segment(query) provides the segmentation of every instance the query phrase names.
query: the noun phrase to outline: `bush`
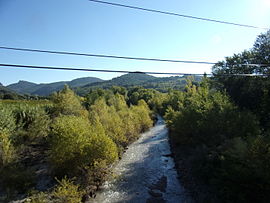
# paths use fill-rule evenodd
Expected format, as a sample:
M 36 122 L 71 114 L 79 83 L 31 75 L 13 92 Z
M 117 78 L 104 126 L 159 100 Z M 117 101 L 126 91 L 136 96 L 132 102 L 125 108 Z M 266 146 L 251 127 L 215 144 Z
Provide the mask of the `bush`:
M 54 104 L 54 106 L 52 110 L 53 115 L 55 116 L 59 116 L 60 114 L 67 115 L 83 116 L 86 117 L 88 116 L 87 112 L 83 107 L 79 98 L 68 86 L 65 86 L 63 90 L 52 95 L 52 100 Z
M 91 119 L 95 118 L 100 122 L 103 127 L 105 131 L 105 134 L 111 138 L 116 144 L 119 148 L 120 148 L 127 145 L 127 139 L 124 134 L 124 130 L 121 128 L 123 121 L 119 116 L 114 106 L 108 106 L 106 103 L 105 99 L 100 98 L 102 99 L 99 99 L 92 105 L 90 109 L 90 113 Z
M 50 157 L 53 164 L 57 171 L 63 174 L 68 173 L 75 174 L 79 168 L 84 167 L 91 164 L 97 160 L 105 160 L 107 164 L 111 164 L 117 157 L 117 149 L 114 143 L 110 139 L 109 137 L 105 136 L 103 130 L 94 126 L 90 126 L 89 121 L 81 117 L 71 116 L 61 116 L 57 118 L 52 126 L 52 131 L 51 144 Z
M 4 131 L 0 132 L 0 168 L 3 167 L 4 167 L 11 163 L 15 161 L 16 157 L 16 153 L 14 148 L 11 142 L 10 137 L 8 133 Z
M 80 190 L 78 185 L 75 185 L 72 181 L 67 179 L 68 178 L 63 178 L 60 182 L 58 179 L 58 183 L 59 185 L 53 190 L 52 195 L 53 198 L 55 203 L 79 203 L 83 202 L 81 200 L 84 193 L 84 192 Z
M 82 181 L 84 185 L 87 189 L 87 193 L 90 194 L 94 194 L 100 185 L 101 186 L 107 179 L 109 174 L 110 175 L 111 175 L 111 171 L 110 171 L 106 162 L 104 161 L 96 161 L 90 166 L 85 168 L 82 172 L 83 172 L 83 177 L 82 175 L 83 180 Z
M 121 153 L 126 146 L 133 141 L 138 138 L 140 132 L 144 131 L 151 127 L 153 123 L 150 116 L 151 112 L 146 103 L 142 100 L 139 101 L 137 106 L 133 106 L 129 108 L 126 104 L 123 96 L 118 94 L 117 94 L 108 99 L 108 105 L 103 97 L 96 100 L 94 104 L 90 108 L 90 120 L 98 120 L 105 130 L 105 134 L 109 136 L 116 144 L 120 153 Z
M 9 108 L 5 106 L 5 107 L 2 105 L 0 105 L 0 132 L 4 130 L 11 132 L 13 132 L 15 130 L 16 126 L 15 119 L 12 113 L 12 110 Z
M 24 105 L 18 107 L 14 109 L 14 114 L 16 119 L 17 129 L 16 136 L 14 136 L 14 140 L 15 139 L 17 144 L 21 144 L 25 141 L 32 141 L 41 139 L 47 137 L 49 130 L 50 120 L 43 107 L 33 106 L 28 105 Z
M 139 100 L 138 105 L 139 106 L 132 106 L 131 111 L 133 111 L 134 112 L 136 116 L 136 120 L 135 121 L 139 127 L 139 132 L 143 132 L 150 128 L 153 124 L 153 122 L 150 115 L 151 113 L 151 112 L 148 106 L 144 100 Z
M 32 195 L 28 198 L 26 199 L 30 200 L 26 202 L 33 203 L 43 203 L 52 202 L 50 201 L 49 200 L 49 195 L 43 192 L 39 192 L 37 193 Z
M 183 158 L 185 163 L 187 163 L 191 169 L 192 176 L 203 182 L 217 192 L 222 202 L 244 202 L 248 200 L 252 202 L 263 202 L 269 197 L 270 185 L 269 171 L 270 167 L 269 150 L 269 140 L 257 138 L 260 133 L 261 133 L 257 119 L 252 113 L 244 111 L 240 111 L 230 100 L 226 94 L 219 92 L 209 90 L 207 83 L 204 80 L 200 87 L 189 86 L 184 94 L 184 100 L 175 107 L 168 108 L 165 116 L 166 122 L 171 131 L 172 142 L 176 142 L 180 148 L 186 148 L 186 154 Z
M 204 144 L 208 146 L 213 146 L 218 145 L 228 138 L 239 137 L 247 137 L 251 135 L 256 135 L 260 132 L 257 120 L 250 112 L 240 112 L 235 105 L 232 104 L 227 96 L 219 92 L 210 92 L 207 87 L 200 87 L 197 89 L 192 88 L 185 94 L 185 101 L 177 107 L 180 110 L 176 110 L 168 108 L 167 112 L 165 115 L 166 122 L 175 135 L 175 139 L 183 143 L 184 142 L 191 145 Z

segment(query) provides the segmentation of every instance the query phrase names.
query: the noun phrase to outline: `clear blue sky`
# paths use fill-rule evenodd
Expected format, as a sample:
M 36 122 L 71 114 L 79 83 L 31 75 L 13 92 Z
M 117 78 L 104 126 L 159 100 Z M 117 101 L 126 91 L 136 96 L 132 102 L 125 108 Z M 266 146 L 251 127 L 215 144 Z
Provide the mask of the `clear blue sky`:
M 23 47 L 28 48 L 103 54 L 188 60 L 211 61 L 215 62 L 233 54 L 251 48 L 257 35 L 265 31 L 219 24 L 169 16 L 103 5 L 83 0 L 0 0 L 0 46 Z M 270 17 L 270 0 L 225 0 L 227 1 L 207 0 L 202 1 L 196 0 L 116 0 L 108 1 L 168 11 L 191 15 L 265 27 L 269 27 Z M 145 62 L 70 56 L 0 50 L 0 63 L 5 63 L 35 65 L 106 69 L 170 72 L 200 73 L 212 71 L 210 65 L 191 65 L 167 63 Z M 39 83 L 44 83 L 65 80 L 70 80 L 80 77 L 92 76 L 107 79 L 120 75 L 106 73 L 66 71 L 12 69 L 0 67 L 0 82 L 5 85 L 23 80 Z

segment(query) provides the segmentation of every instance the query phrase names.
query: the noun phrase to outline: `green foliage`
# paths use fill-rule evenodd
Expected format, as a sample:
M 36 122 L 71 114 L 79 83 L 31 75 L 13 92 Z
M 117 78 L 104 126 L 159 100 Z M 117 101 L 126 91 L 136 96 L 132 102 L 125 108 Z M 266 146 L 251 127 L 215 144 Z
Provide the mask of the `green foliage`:
M 128 91 L 129 103 L 134 104 L 132 105 L 137 105 L 139 100 L 143 100 L 142 99 L 149 104 L 150 100 L 151 100 L 159 93 L 155 90 L 151 89 L 145 89 L 141 87 L 137 87 L 133 88 Z
M 28 199 L 29 201 L 27 202 L 32 203 L 45 203 L 50 202 L 49 199 L 49 195 L 43 192 L 37 192 L 36 194 L 32 194 Z
M 192 86 L 187 89 L 183 103 L 178 104 L 176 108 L 178 111 L 174 113 L 175 108 L 169 109 L 165 117 L 169 126 L 178 135 L 179 139 L 184 139 L 191 143 L 211 144 L 215 145 L 225 139 L 233 137 L 246 137 L 250 135 L 258 135 L 259 130 L 256 119 L 249 113 L 240 113 L 234 105 L 229 100 L 227 96 L 219 92 L 210 92 L 207 86 L 203 86 L 196 88 Z
M 53 112 L 55 116 L 59 116 L 60 114 L 67 115 L 83 116 L 87 116 L 87 112 L 84 109 L 78 96 L 67 86 L 65 86 L 63 90 L 54 94 L 53 93 L 52 99 L 54 103 L 54 108 Z
M 72 116 L 61 116 L 57 118 L 52 126 L 51 149 L 50 154 L 51 160 L 53 164 L 57 171 L 63 174 L 67 173 L 76 174 L 79 168 L 84 167 L 91 164 L 95 161 L 100 160 L 105 160 L 107 164 L 110 164 L 117 159 L 117 150 L 115 144 L 108 137 L 104 135 L 104 131 L 99 129 L 94 126 L 90 126 L 89 121 L 84 118 L 80 117 Z
M 223 143 L 219 144 L 219 150 L 215 148 L 216 156 L 211 160 L 204 159 L 205 165 L 212 169 L 213 179 L 226 201 L 229 202 L 233 200 L 236 202 L 269 202 L 270 183 L 269 168 L 270 163 L 269 154 L 269 126 L 270 128 L 269 105 L 270 97 L 269 90 L 270 86 L 269 77 L 269 67 L 263 66 L 246 66 L 242 64 L 270 64 L 270 31 L 258 36 L 252 48 L 248 51 L 244 51 L 231 57 L 226 57 L 225 61 L 217 63 L 213 68 L 214 76 L 212 86 L 219 90 L 225 90 L 242 112 L 230 112 L 225 109 L 226 121 L 223 128 L 225 130 L 233 136 L 226 137 Z M 255 77 L 223 76 L 223 74 L 244 74 L 266 74 L 266 77 Z M 212 125 L 216 125 L 216 120 L 219 120 L 220 116 L 214 117 Z M 259 121 L 250 113 L 246 110 L 252 111 L 255 114 Z M 262 130 L 257 130 L 259 126 Z
M 166 123 L 172 132 L 171 137 L 173 141 L 181 147 L 188 148 L 188 153 L 185 158 L 192 168 L 192 174 L 196 177 L 217 190 L 220 196 L 225 202 L 236 201 L 243 201 L 250 198 L 255 201 L 261 201 L 260 197 L 251 194 L 253 190 L 261 193 L 265 193 L 270 183 L 270 179 L 262 180 L 263 177 L 267 178 L 266 174 L 262 173 L 259 175 L 257 172 L 259 166 L 265 173 L 267 168 L 253 158 L 251 158 L 256 148 L 252 147 L 260 132 L 258 121 L 252 113 L 245 111 L 240 111 L 230 100 L 226 94 L 219 92 L 209 90 L 209 85 L 206 77 L 198 88 L 188 81 L 185 93 L 174 94 L 174 97 L 170 97 L 174 102 L 170 101 L 173 105 L 168 108 L 165 115 Z M 256 153 L 261 153 L 261 151 L 257 151 Z M 258 180 L 257 184 L 254 180 Z
M 216 167 L 212 174 L 212 180 L 215 180 L 215 184 L 220 190 L 222 195 L 226 202 L 234 201 L 235 202 L 268 202 L 269 198 L 270 198 L 269 193 L 270 189 L 269 164 L 270 163 L 269 156 L 269 138 L 258 136 L 247 140 L 238 137 L 227 141 L 223 148 L 223 150 L 216 161 L 219 163 L 219 167 Z
M 109 106 L 113 106 L 114 107 L 116 111 L 119 111 L 123 109 L 127 109 L 127 107 L 128 107 L 126 102 L 124 96 L 117 93 L 109 99 L 108 98 L 108 102 L 107 102 Z
M 123 129 L 121 129 L 122 121 L 117 112 L 114 106 L 108 106 L 105 101 L 104 99 L 100 99 L 95 102 L 95 104 L 91 106 L 90 113 L 91 116 L 96 118 L 101 124 L 105 130 L 105 134 L 111 138 L 117 145 L 119 147 L 123 145 L 126 145 L 127 141 L 126 137 L 124 136 Z M 114 124 L 118 123 L 117 124 L 117 125 Z
M 139 100 L 138 102 L 138 106 L 132 106 L 131 109 L 134 113 L 136 116 L 135 124 L 136 123 L 137 123 L 139 130 L 139 132 L 143 132 L 150 128 L 153 124 L 153 120 L 152 122 L 150 115 L 150 110 L 148 106 L 144 100 Z
M 83 179 L 83 186 L 84 184 L 87 188 L 87 192 L 88 194 L 92 193 L 92 194 L 96 192 L 97 187 L 100 187 L 107 179 L 109 174 L 110 176 L 111 174 L 109 170 L 108 171 L 108 166 L 106 162 L 104 161 L 95 161 L 92 165 L 87 167 L 82 171 L 83 175 L 82 177 Z
M 79 186 L 74 184 L 73 181 L 69 180 L 65 177 L 60 182 L 58 179 L 58 184 L 59 184 L 54 190 L 52 193 L 53 198 L 55 203 L 81 203 L 82 195 L 85 193 L 79 189 Z
M 119 86 L 113 86 L 112 85 L 111 90 L 113 93 L 114 94 L 118 94 L 122 95 L 126 98 L 127 97 L 127 93 L 128 93 L 126 88 Z
M 90 115 L 91 119 L 95 118 L 94 120 L 98 121 L 103 127 L 107 136 L 108 136 L 117 144 L 119 152 L 130 143 L 138 138 L 139 133 L 148 129 L 152 125 L 152 121 L 150 115 L 150 111 L 147 104 L 142 101 L 138 102 L 140 105 L 128 107 L 123 96 L 117 93 L 115 95 L 111 95 L 106 102 L 106 97 L 100 97 L 90 108 Z M 111 93 L 107 93 L 103 95 L 108 95 Z
M 269 109 L 269 105 L 265 105 L 266 102 L 269 102 L 270 98 L 269 90 L 270 88 L 269 75 L 269 67 L 265 66 L 248 66 L 242 64 L 270 64 L 270 31 L 257 37 L 253 47 L 250 51 L 244 51 L 231 57 L 226 57 L 225 61 L 218 62 L 213 68 L 214 78 L 214 85 L 217 89 L 226 91 L 237 105 L 242 109 L 247 109 L 252 111 L 260 120 L 261 124 L 264 128 L 268 128 L 270 125 Z M 265 74 L 269 76 L 265 77 L 250 77 L 228 76 L 223 76 L 223 74 L 244 74 L 242 73 L 251 74 Z
M 85 104 L 88 110 L 90 107 L 90 106 L 94 104 L 98 99 L 105 98 L 107 100 L 111 95 L 112 97 L 112 93 L 102 89 L 94 89 L 96 90 L 91 90 L 86 96 L 86 100 Z
M 26 140 L 31 142 L 34 140 L 40 143 L 40 138 L 46 137 L 49 130 L 49 118 L 46 114 L 42 106 L 42 103 L 37 105 L 36 104 L 24 101 L 19 102 L 17 101 L 6 101 L 0 103 L 1 114 L 0 115 L 1 119 L 0 124 L 0 172 L 1 173 L 0 180 L 2 188 L 1 188 L 9 198 L 18 193 L 23 193 L 34 186 L 34 174 L 32 169 L 25 169 L 25 162 L 26 159 L 24 150 L 30 142 L 25 142 Z M 29 163 L 31 155 L 27 154 Z
M 13 144 L 11 142 L 10 136 L 8 132 L 3 131 L 1 132 L 0 133 L 0 168 L 4 167 L 13 162 L 16 160 L 16 153 Z
M 18 142 L 29 141 L 37 141 L 38 139 L 42 139 L 48 136 L 49 130 L 50 120 L 43 107 L 36 106 L 22 105 L 24 106 L 19 106 L 15 109 L 13 111 L 14 116 L 15 116 L 17 128 L 17 134 L 14 139 Z
M 6 131 L 13 132 L 15 130 L 16 126 L 15 119 L 13 115 L 11 110 L 7 108 L 6 108 L 2 105 L 0 103 L 0 132 L 2 131 Z

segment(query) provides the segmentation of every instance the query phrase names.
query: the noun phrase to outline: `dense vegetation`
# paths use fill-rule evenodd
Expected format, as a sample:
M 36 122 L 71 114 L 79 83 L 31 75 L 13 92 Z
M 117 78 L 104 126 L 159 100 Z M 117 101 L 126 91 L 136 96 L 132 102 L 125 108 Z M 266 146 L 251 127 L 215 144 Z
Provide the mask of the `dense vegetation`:
M 92 194 L 103 182 L 108 174 L 113 163 L 118 159 L 129 144 L 138 138 L 139 134 L 153 125 L 152 114 L 148 106 L 143 100 L 139 100 L 136 105 L 127 105 L 126 90 L 116 92 L 117 87 L 111 90 L 96 90 L 91 92 L 84 98 L 79 97 L 70 89 L 66 86 L 62 91 L 53 94 L 50 100 L 35 101 L 1 100 L 0 107 L 0 187 L 1 201 L 6 201 L 18 197 L 18 194 L 30 194 L 33 202 L 47 202 L 51 200 L 55 202 L 81 202 L 82 196 L 86 194 Z M 44 193 L 35 192 L 40 190 Z
M 259 36 L 251 50 L 226 58 L 226 60 L 217 64 L 213 67 L 214 77 L 210 79 L 205 78 L 201 84 L 196 86 L 189 82 L 185 92 L 171 92 L 163 102 L 162 107 L 169 106 L 166 110 L 165 117 L 167 124 L 171 131 L 171 139 L 173 144 L 177 150 L 177 155 L 183 159 L 182 164 L 188 167 L 191 173 L 197 180 L 210 187 L 213 193 L 217 195 L 216 199 L 209 198 L 200 201 L 213 202 L 217 201 L 224 202 L 269 202 L 270 196 L 270 150 L 270 127 L 269 105 L 270 99 L 269 65 L 270 63 L 270 31 Z M 266 74 L 262 77 L 257 76 L 247 77 L 233 75 L 229 76 L 226 74 Z M 268 67 L 248 66 L 242 64 L 268 64 Z

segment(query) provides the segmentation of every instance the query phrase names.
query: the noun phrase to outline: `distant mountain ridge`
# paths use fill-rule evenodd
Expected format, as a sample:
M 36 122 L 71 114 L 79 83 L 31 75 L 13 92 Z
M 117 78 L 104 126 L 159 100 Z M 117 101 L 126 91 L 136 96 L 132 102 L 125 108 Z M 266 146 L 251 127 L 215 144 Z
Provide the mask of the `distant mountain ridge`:
M 104 81 L 104 80 L 94 77 L 83 77 L 85 78 L 80 78 L 70 81 L 63 81 L 51 83 L 43 84 L 44 83 L 38 84 L 26 81 L 22 81 L 22 80 L 17 83 L 11 84 L 6 87 L 20 94 L 29 94 L 34 95 L 47 96 L 53 93 L 53 92 L 61 90 L 64 86 L 66 84 L 73 88 L 87 85 L 87 84 L 100 82 Z
M 186 85 L 186 80 L 189 75 L 169 77 L 156 77 L 149 75 L 141 73 L 130 73 L 108 80 L 103 80 L 98 78 L 92 77 L 80 78 L 70 81 L 64 81 L 45 84 L 38 84 L 26 81 L 20 81 L 14 84 L 8 85 L 7 88 L 19 94 L 26 94 L 43 96 L 47 96 L 53 93 L 53 92 L 61 90 L 66 83 L 80 95 L 84 95 L 88 93 L 92 89 L 100 88 L 107 89 L 113 86 L 120 86 L 128 88 L 132 87 L 139 86 L 149 89 L 155 89 L 159 91 L 164 92 L 168 91 L 168 89 L 174 89 L 183 90 Z M 194 76 L 194 82 L 199 82 L 203 78 L 200 76 Z
M 113 86 L 121 86 L 125 87 L 132 86 L 140 85 L 145 82 L 148 81 L 155 79 L 156 77 L 150 75 L 139 73 L 130 73 L 112 79 L 110 80 L 104 81 L 100 83 L 95 83 L 89 84 L 83 87 L 92 87 L 97 86 L 100 88 L 107 88 Z
M 156 77 L 149 75 L 141 73 L 129 73 L 112 79 L 112 80 L 105 81 L 97 83 L 92 83 L 82 87 L 75 88 L 75 91 L 80 95 L 84 95 L 88 93 L 91 89 L 101 88 L 105 88 L 105 89 L 109 88 L 113 86 L 120 86 L 128 88 L 130 87 L 139 86 L 149 89 L 155 89 L 159 91 L 164 92 L 168 91 L 168 89 L 175 89 L 182 90 L 185 88 L 186 84 L 186 80 L 189 75 L 180 76 L 166 77 Z M 194 82 L 198 82 L 201 81 L 202 77 L 200 76 L 195 76 L 194 78 Z

